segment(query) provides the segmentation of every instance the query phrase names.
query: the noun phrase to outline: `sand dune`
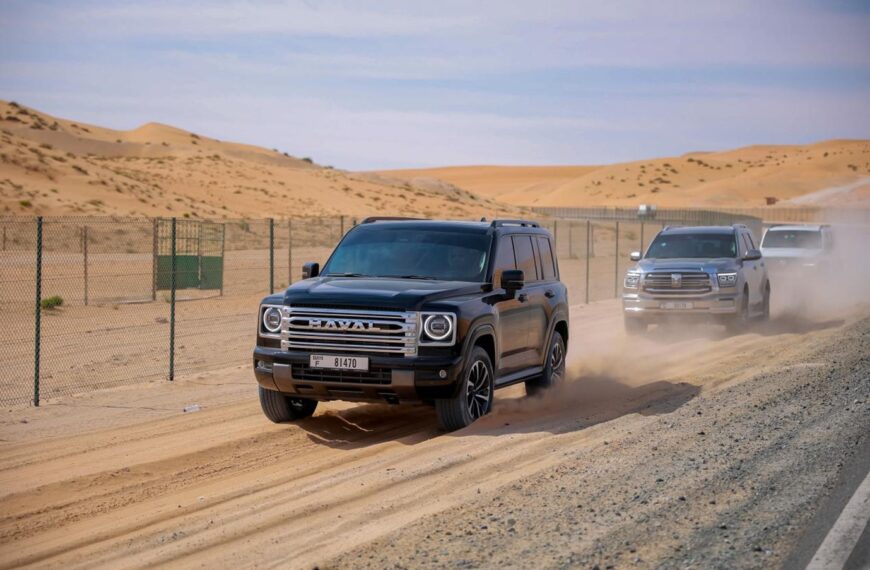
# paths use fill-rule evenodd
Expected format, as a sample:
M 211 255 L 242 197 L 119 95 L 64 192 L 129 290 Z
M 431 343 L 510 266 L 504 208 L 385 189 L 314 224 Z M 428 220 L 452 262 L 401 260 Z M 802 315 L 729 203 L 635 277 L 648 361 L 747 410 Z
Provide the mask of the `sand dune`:
M 216 140 L 167 125 L 152 122 L 126 132 L 53 117 L 15 103 L 0 101 L 0 215 L 62 215 L 66 214 L 171 216 L 212 218 L 335 215 L 363 216 L 376 214 L 463 218 L 515 212 L 516 208 L 479 197 L 444 183 L 415 185 L 403 180 L 367 174 L 357 174 L 320 166 L 306 159 L 259 147 Z
M 56 118 L 12 102 L 0 101 L 0 213 L 10 215 L 105 214 L 217 218 L 334 215 L 362 216 L 375 214 L 465 218 L 499 214 L 519 214 L 518 206 L 635 206 L 644 202 L 666 207 L 743 207 L 764 205 L 767 197 L 792 205 L 870 207 L 870 140 L 833 140 L 810 145 L 761 145 L 720 152 L 694 152 L 675 157 L 596 166 L 469 166 L 354 173 L 321 166 L 307 159 L 256 146 L 220 141 L 160 123 L 148 123 L 127 132 Z
M 819 193 L 811 204 L 815 206 L 870 206 L 870 140 L 834 140 L 808 145 L 761 145 L 720 152 L 694 152 L 680 156 L 598 166 L 475 166 L 385 171 L 383 175 L 412 181 L 439 179 L 480 195 L 516 205 L 531 206 L 633 206 L 643 203 L 674 207 L 748 207 L 765 205 L 767 196 L 787 202 L 808 194 L 849 185 L 849 190 Z

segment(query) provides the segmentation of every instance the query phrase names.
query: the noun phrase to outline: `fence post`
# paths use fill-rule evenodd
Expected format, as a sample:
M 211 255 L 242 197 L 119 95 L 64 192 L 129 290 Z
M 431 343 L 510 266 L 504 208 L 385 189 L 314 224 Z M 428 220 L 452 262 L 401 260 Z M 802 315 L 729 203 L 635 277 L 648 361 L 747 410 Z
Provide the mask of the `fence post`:
M 585 277 L 586 281 L 585 286 L 585 303 L 588 304 L 590 297 L 589 289 L 590 277 L 590 245 L 591 225 L 591 221 L 587 219 L 586 246 L 586 273 Z
M 88 227 L 84 226 L 82 229 L 82 242 L 83 260 L 84 292 L 84 305 L 88 306 L 89 297 L 88 292 Z
M 274 294 L 274 219 L 269 217 L 269 284 L 270 294 Z
M 158 228 L 159 220 L 155 217 L 152 221 L 152 301 L 156 301 L 157 282 L 158 274 L 157 260 L 158 258 Z
M 569 251 L 569 256 L 568 254 L 569 259 L 574 259 L 573 244 L 573 229 L 574 225 L 572 221 L 569 221 L 568 241 Z
M 553 240 L 556 251 L 556 254 L 558 258 L 558 219 L 554 219 L 553 224 Z
M 174 381 L 175 363 L 175 315 L 176 293 L 176 274 L 177 270 L 176 249 L 176 217 L 171 218 L 171 250 L 170 295 L 170 335 L 169 358 L 169 381 Z
M 619 260 L 620 256 L 619 249 L 619 222 L 618 219 L 615 223 L 615 267 L 614 290 L 614 298 L 618 297 L 619 269 Z
M 292 277 L 292 268 L 293 264 L 292 255 L 292 220 L 288 218 L 288 286 L 293 284 Z
M 224 289 L 224 281 L 226 276 L 225 245 L 225 241 L 227 225 L 226 223 L 222 223 L 221 238 L 221 262 L 222 266 L 221 271 L 220 288 L 219 295 L 223 297 Z
M 641 222 L 640 235 L 640 250 L 641 256 L 643 256 L 644 248 L 644 230 L 645 224 L 642 220 Z
M 41 356 L 40 352 L 41 344 L 41 312 L 43 247 L 43 216 L 37 217 L 36 256 L 35 317 L 35 332 L 34 336 L 35 340 L 34 355 L 34 393 L 33 400 L 34 406 L 38 407 L 40 400 L 40 372 Z
M 340 230 L 339 241 L 344 235 L 344 215 L 340 215 Z
M 4 225 L 3 229 L 2 240 L 2 250 L 6 252 L 7 234 L 7 229 L 5 225 Z

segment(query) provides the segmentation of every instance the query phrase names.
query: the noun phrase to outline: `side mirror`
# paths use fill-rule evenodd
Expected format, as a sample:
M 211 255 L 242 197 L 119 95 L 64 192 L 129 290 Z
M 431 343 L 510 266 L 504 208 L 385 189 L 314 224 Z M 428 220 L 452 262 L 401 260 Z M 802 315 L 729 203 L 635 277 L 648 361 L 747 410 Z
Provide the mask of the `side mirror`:
M 524 284 L 524 272 L 521 270 L 506 270 L 502 272 L 500 284 L 512 297 L 516 291 L 523 288 Z
M 762 254 L 760 250 L 756 249 L 749 249 L 743 257 L 743 261 L 750 261 L 757 260 L 762 258 Z
M 306 279 L 316 277 L 320 274 L 320 268 L 319 263 L 315 262 L 308 262 L 303 265 L 302 272 L 303 279 Z
M 641 258 L 641 252 L 637 251 L 635 251 L 630 253 L 630 257 L 631 261 L 639 261 Z

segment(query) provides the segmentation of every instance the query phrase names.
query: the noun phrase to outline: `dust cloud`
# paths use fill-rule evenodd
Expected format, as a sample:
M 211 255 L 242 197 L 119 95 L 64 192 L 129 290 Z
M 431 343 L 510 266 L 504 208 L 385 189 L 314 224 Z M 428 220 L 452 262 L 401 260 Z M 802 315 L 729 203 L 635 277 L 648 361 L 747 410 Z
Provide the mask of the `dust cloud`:
M 870 313 L 870 265 L 862 255 L 870 244 L 870 227 L 834 224 L 834 250 L 824 253 L 815 267 L 804 267 L 802 263 L 786 271 L 771 270 L 771 318 L 769 322 L 751 322 L 744 333 L 731 336 L 721 324 L 675 321 L 663 326 L 654 326 L 643 336 L 628 336 L 623 330 L 620 300 L 573 306 L 566 376 L 561 384 L 536 397 L 526 397 L 522 386 L 500 392 L 492 413 L 500 420 L 518 419 L 532 411 L 552 418 L 578 415 L 594 409 L 598 412 L 635 410 L 635 404 L 657 398 L 680 397 L 684 392 L 685 382 L 701 385 L 705 369 L 730 360 L 741 363 L 743 354 L 761 341 L 759 337 L 806 333 L 821 328 L 838 325 Z
M 820 255 L 812 267 L 798 262 L 795 267 L 781 269 L 769 260 L 767 264 L 771 282 L 771 306 L 774 325 L 782 332 L 789 332 L 790 324 L 799 328 L 806 322 L 818 323 L 833 320 L 847 320 L 867 312 L 870 302 L 870 267 L 865 256 L 870 242 L 870 227 L 845 224 L 832 224 L 833 249 Z

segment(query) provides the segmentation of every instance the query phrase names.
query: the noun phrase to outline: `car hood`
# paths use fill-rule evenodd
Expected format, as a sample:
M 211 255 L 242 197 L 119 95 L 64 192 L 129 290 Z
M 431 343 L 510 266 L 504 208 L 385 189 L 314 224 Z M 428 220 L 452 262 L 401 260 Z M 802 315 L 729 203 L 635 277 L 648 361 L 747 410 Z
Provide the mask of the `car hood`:
M 373 309 L 418 310 L 426 303 L 481 291 L 484 284 L 464 282 L 383 278 L 335 277 L 317 277 L 295 283 L 285 291 L 283 298 L 285 304 L 299 304 L 307 306 L 331 306 L 369 308 Z
M 816 257 L 822 253 L 822 249 L 796 248 L 762 248 L 762 254 L 765 258 L 776 259 L 785 259 L 808 258 Z
M 716 259 L 644 259 L 638 262 L 635 269 L 645 273 L 655 271 L 695 271 L 714 272 L 733 271 L 740 267 L 738 260 L 727 258 L 718 258 Z

